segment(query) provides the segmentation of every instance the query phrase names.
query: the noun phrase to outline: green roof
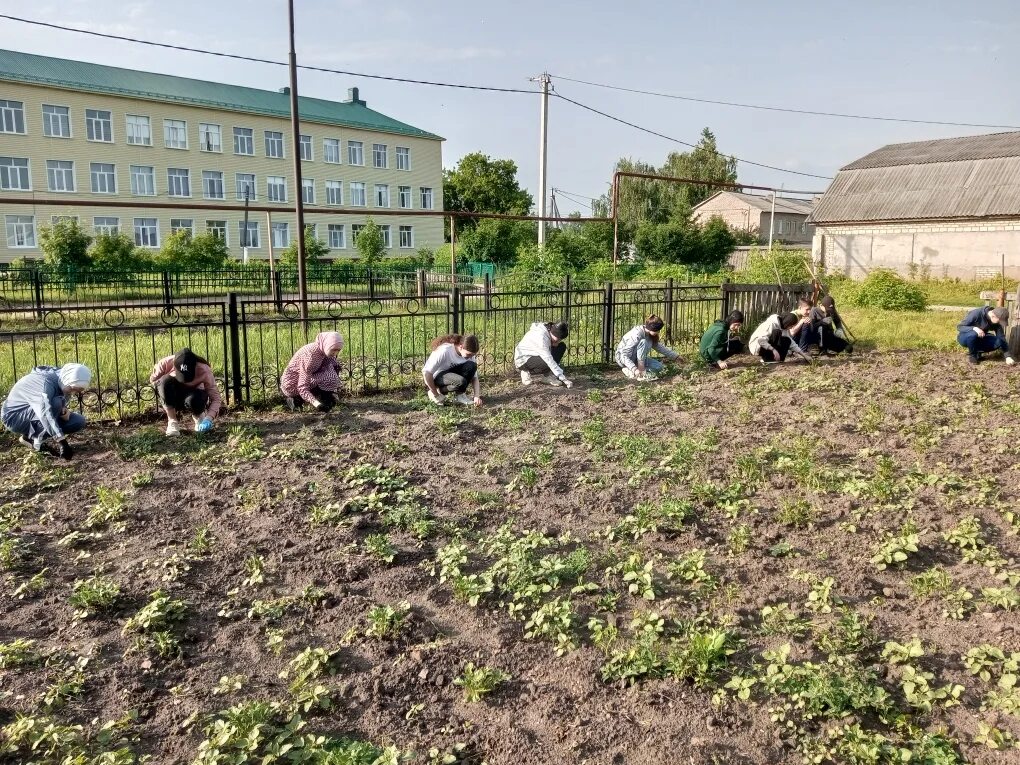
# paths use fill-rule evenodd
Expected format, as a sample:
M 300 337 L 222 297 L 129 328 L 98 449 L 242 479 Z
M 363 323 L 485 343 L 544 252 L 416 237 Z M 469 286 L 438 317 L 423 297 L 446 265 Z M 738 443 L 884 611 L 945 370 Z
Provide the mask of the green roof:
M 279 117 L 290 118 L 290 96 L 286 93 L 121 68 L 0 49 L 0 80 L 37 84 L 60 88 L 160 101 L 174 102 L 233 111 Z M 299 96 L 299 110 L 302 121 L 326 124 L 440 140 L 441 137 L 396 120 L 368 108 L 359 101 L 338 102 Z

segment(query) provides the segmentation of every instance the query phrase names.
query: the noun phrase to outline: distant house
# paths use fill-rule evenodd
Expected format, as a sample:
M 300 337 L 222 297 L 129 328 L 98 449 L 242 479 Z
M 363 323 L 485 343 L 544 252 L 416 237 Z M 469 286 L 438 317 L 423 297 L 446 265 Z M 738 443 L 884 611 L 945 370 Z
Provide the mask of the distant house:
M 808 220 L 815 225 L 813 257 L 830 269 L 860 275 L 881 267 L 936 276 L 979 278 L 999 273 L 1004 253 L 1008 276 L 1020 276 L 1020 132 L 1014 132 L 887 145 L 841 168 Z
M 772 208 L 772 196 L 725 191 L 720 191 L 694 207 L 691 218 L 703 225 L 712 217 L 721 217 L 731 228 L 757 234 L 760 242 L 768 243 Z M 808 244 L 812 241 L 813 229 L 806 221 L 813 208 L 814 201 L 777 196 L 775 202 L 775 226 L 773 233 L 773 241 L 791 244 Z

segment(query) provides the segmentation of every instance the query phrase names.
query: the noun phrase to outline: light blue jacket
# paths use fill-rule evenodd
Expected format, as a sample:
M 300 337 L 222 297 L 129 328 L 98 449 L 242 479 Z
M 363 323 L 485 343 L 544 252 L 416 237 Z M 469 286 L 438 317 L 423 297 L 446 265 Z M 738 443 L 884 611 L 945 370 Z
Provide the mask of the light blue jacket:
M 61 423 L 61 414 L 67 405 L 57 368 L 46 366 L 38 366 L 15 383 L 3 404 L 0 414 L 5 425 L 33 418 L 40 423 L 49 437 L 59 440 L 65 436 Z

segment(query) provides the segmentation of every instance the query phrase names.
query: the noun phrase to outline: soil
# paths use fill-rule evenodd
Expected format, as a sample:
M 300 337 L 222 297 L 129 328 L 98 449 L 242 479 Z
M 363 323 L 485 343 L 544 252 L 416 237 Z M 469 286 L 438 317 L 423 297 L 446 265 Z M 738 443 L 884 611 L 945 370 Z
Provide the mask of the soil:
M 90 656 L 84 692 L 53 715 L 86 726 L 137 710 L 134 750 L 164 764 L 194 761 L 207 716 L 245 699 L 286 699 L 288 681 L 278 676 L 291 657 L 309 645 L 339 650 L 336 676 L 328 679 L 334 707 L 306 717 L 315 731 L 395 745 L 427 762 L 427 751 L 465 743 L 464 763 L 794 763 L 801 759 L 761 695 L 712 707 L 714 689 L 672 679 L 604 683 L 599 670 L 606 658 L 590 641 L 581 618 L 578 647 L 560 656 L 549 641 L 524 639 L 524 626 L 491 596 L 472 608 L 428 570 L 437 549 L 459 533 L 472 540 L 514 519 L 516 528 L 570 535 L 600 552 L 612 548 L 603 534 L 639 503 L 689 495 L 694 481 L 732 482 L 740 455 L 758 454 L 767 477 L 734 519 L 698 499 L 698 517 L 676 533 L 651 532 L 623 546 L 665 566 L 696 547 L 707 550 L 706 569 L 721 579 L 726 596 L 710 600 L 715 618 L 733 625 L 745 642 L 730 662 L 745 671 L 763 650 L 792 641 L 796 658 L 824 661 L 810 639 L 763 636 L 757 629 L 761 607 L 784 601 L 819 624 L 838 618 L 804 611 L 809 585 L 790 576 L 795 570 L 833 577 L 839 601 L 869 618 L 878 643 L 921 637 L 936 684 L 963 684 L 961 704 L 915 717 L 920 728 L 948 731 L 967 762 L 1017 763 L 1020 752 L 992 750 L 972 741 L 982 721 L 1020 738 L 1020 720 L 980 708 L 988 687 L 966 671 L 960 656 L 984 643 L 1020 652 L 1020 621 L 1014 613 L 981 602 L 981 587 L 1002 586 L 990 569 L 964 560 L 941 536 L 971 513 L 980 520 L 983 534 L 1017 572 L 1020 545 L 1002 510 L 1020 510 L 1020 440 L 1016 426 L 1020 374 L 993 360 L 972 369 L 960 355 L 917 352 L 760 367 L 746 361 L 725 372 L 696 370 L 654 383 L 654 395 L 613 371 L 579 374 L 571 390 L 506 381 L 486 386 L 484 408 L 457 417 L 427 406 L 419 392 L 350 399 L 329 415 L 272 411 L 229 413 L 208 441 L 222 449 L 216 462 L 196 458 L 194 433 L 147 456 L 124 457 L 123 438 L 162 431 L 157 423 L 87 430 L 68 475 L 41 489 L 56 462 L 26 474 L 25 451 L 7 436 L 0 469 L 1 503 L 26 503 L 19 534 L 32 544 L 32 554 L 5 576 L 0 593 L 0 642 L 30 638 L 42 654 Z M 437 530 L 424 541 L 402 531 L 387 532 L 398 554 L 390 565 L 365 551 L 365 537 L 383 531 L 376 515 L 352 514 L 342 523 L 310 524 L 309 507 L 351 496 L 341 485 L 347 469 L 361 462 L 389 466 L 426 492 Z M 850 494 L 809 492 L 780 469 L 765 448 L 806 441 L 819 471 L 856 469 L 874 475 L 880 456 L 890 456 L 900 477 L 912 471 L 994 481 L 994 494 L 980 497 L 922 486 L 905 506 L 886 510 Z M 619 445 L 586 442 L 576 434 L 601 417 L 609 438 L 644 435 L 662 444 L 715 431 L 719 444 L 680 482 L 662 473 L 657 455 L 642 478 Z M 164 659 L 133 647 L 122 626 L 158 587 L 187 602 L 179 658 Z M 0 672 L 0 726 L 33 709 L 53 674 L 41 665 Z M 325 590 L 322 601 L 280 619 L 285 641 L 279 656 L 267 649 L 266 621 L 245 616 L 251 601 L 299 594 L 310 584 Z M 944 617 L 942 600 L 915 597 L 908 580 L 937 564 L 976 596 L 962 621 Z M 69 532 L 83 529 L 99 485 L 128 493 L 124 526 L 101 528 L 102 537 L 74 547 L 57 545 Z M 69 600 L 73 583 L 99 570 L 121 584 L 121 600 L 107 613 L 77 620 Z M 909 515 L 923 531 L 920 548 L 902 567 L 879 570 L 870 560 L 884 531 L 895 531 Z M 657 600 L 648 604 L 623 592 L 616 620 L 623 626 L 642 608 L 687 618 L 704 609 L 662 576 Z M 468 662 L 500 668 L 512 678 L 478 703 L 468 703 L 454 681 Z M 366 614 L 374 604 L 411 603 L 407 628 L 387 641 L 365 637 Z M 507 488 L 554 433 L 558 435 L 532 489 Z M 264 441 L 261 456 L 223 447 L 237 425 L 257 428 Z M 800 529 L 780 523 L 776 513 L 798 499 L 817 508 L 813 524 Z M 14 598 L 14 588 L 45 567 L 50 586 L 35 596 Z M 245 586 L 245 559 L 256 554 L 267 562 L 264 583 Z M 208 554 L 189 558 L 188 542 L 205 525 L 215 540 Z M 750 527 L 747 551 L 731 554 L 726 540 L 739 523 Z M 227 675 L 245 675 L 241 691 L 215 694 L 218 680 Z M 134 487 L 131 478 L 148 472 L 152 482 Z M 882 668 L 888 688 L 896 688 L 895 672 Z M 793 554 L 773 554 L 782 541 Z M 499 501 L 478 504 L 488 492 Z M 24 752 L 4 762 L 25 762 Z

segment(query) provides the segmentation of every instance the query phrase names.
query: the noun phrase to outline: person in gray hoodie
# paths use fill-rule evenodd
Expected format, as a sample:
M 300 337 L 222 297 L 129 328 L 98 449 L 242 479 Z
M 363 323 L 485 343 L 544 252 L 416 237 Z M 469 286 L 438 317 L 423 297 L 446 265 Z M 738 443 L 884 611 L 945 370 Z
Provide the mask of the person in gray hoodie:
M 663 369 L 663 362 L 650 357 L 650 351 L 655 350 L 669 362 L 679 359 L 679 354 L 660 342 L 660 333 L 664 327 L 664 320 L 653 314 L 647 317 L 643 323 L 634 327 L 623 336 L 615 351 L 615 360 L 627 378 L 642 381 L 656 379 L 657 373 Z
M 91 383 L 92 374 L 88 367 L 77 363 L 70 363 L 58 368 L 46 366 L 36 367 L 15 383 L 0 409 L 0 414 L 4 427 L 20 436 L 20 443 L 36 451 L 70 460 L 74 454 L 67 437 L 86 428 L 86 420 L 84 416 L 67 408 L 70 397 L 87 389 Z
M 571 387 L 572 383 L 566 376 L 560 364 L 568 346 L 563 342 L 569 333 L 568 325 L 563 322 L 557 323 L 535 322 L 517 345 L 514 354 L 515 369 L 520 373 L 522 385 L 530 385 L 537 378 L 544 379 L 549 385 Z

